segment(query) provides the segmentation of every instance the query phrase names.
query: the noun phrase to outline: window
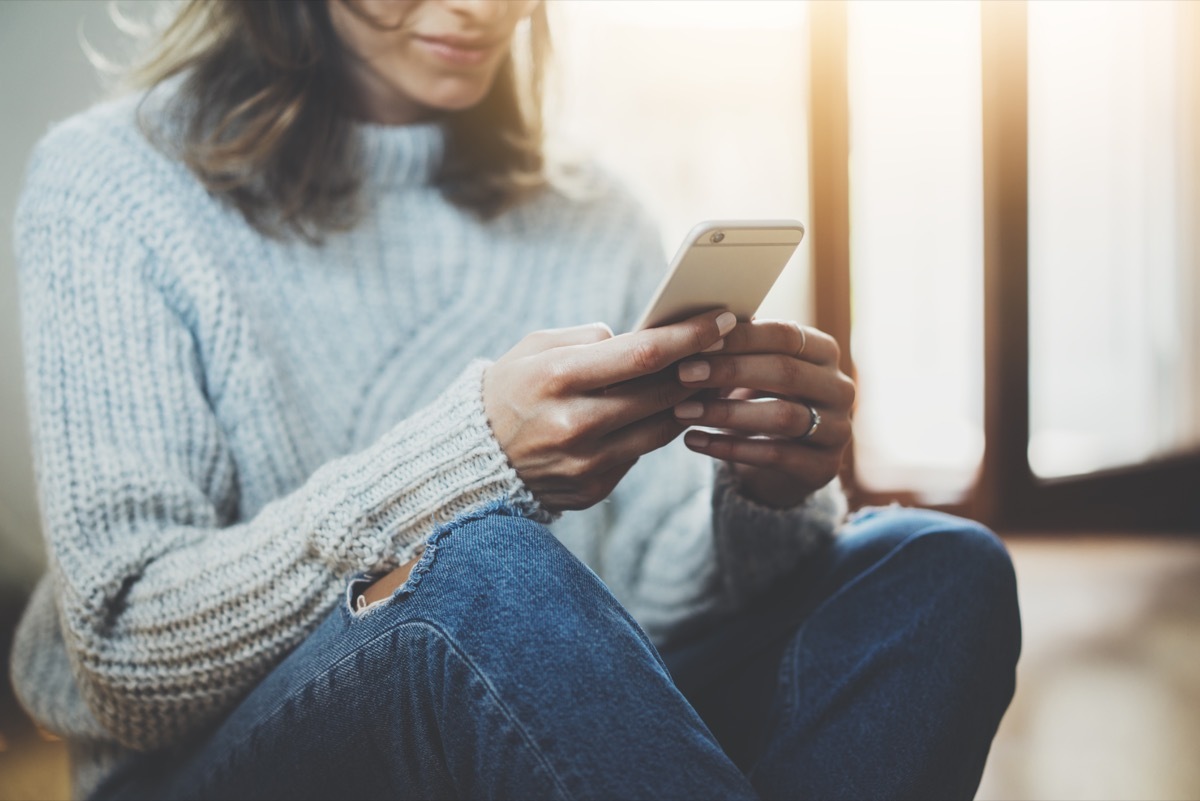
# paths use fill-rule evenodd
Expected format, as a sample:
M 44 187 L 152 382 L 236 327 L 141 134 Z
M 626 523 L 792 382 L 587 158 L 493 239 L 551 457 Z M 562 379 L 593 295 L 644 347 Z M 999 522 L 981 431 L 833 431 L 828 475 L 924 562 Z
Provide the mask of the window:
M 1031 379 L 1029 462 L 1038 476 L 1057 477 L 1135 463 L 1200 441 L 1200 409 L 1197 392 L 1197 291 L 1194 240 L 1195 216 L 1185 194 L 1195 186 L 1194 128 L 1189 134 L 1187 89 L 1180 7 L 1173 3 L 1122 2 L 1098 4 L 1034 3 L 1029 6 L 1029 211 Z
M 859 382 L 855 454 L 844 477 L 856 502 L 929 502 L 1002 526 L 1181 528 L 1200 524 L 1193 496 L 1200 476 L 1200 238 L 1194 223 L 1200 212 L 1200 3 L 896 2 L 603 2 L 553 3 L 561 73 L 552 101 L 557 130 L 605 162 L 639 194 L 661 221 L 668 253 L 696 221 L 710 217 L 791 216 L 807 222 L 810 236 L 764 313 L 814 320 L 839 338 Z
M 850 230 L 853 350 L 861 388 L 855 423 L 858 477 L 868 489 L 916 491 L 927 501 L 957 501 L 970 489 L 983 452 L 981 281 L 982 277 L 982 199 L 979 7 L 977 3 L 909 2 L 860 2 L 848 3 L 848 86 L 850 117 Z
M 649 1 L 587 0 L 550 5 L 559 81 L 552 82 L 549 100 L 552 129 L 562 134 L 557 145 L 593 155 L 625 181 L 648 206 L 661 224 L 668 258 L 694 224 L 705 219 L 763 217 L 808 220 L 806 3 L 693 0 Z M 808 250 L 803 244 L 762 309 L 761 315 L 808 318 Z

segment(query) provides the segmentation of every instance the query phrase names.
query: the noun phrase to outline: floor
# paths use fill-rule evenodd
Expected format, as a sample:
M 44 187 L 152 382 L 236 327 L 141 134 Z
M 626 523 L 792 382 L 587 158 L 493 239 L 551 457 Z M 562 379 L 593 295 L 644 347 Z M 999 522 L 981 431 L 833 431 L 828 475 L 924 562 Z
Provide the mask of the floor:
M 979 799 L 1200 799 L 1200 585 L 1200 538 L 1122 537 L 1072 537 L 1068 539 L 1024 536 L 1008 540 L 1017 569 L 1022 601 L 1025 644 L 1019 671 L 1017 694 L 1000 728 L 978 795 Z M 0 710 L 0 801 L 66 798 L 68 792 L 63 744 L 38 734 L 7 705 Z
M 1016 694 L 995 741 L 978 798 L 989 799 L 1200 799 L 1200 600 L 1200 538 L 1185 539 L 1140 538 L 1010 539 L 1021 595 L 1024 641 Z

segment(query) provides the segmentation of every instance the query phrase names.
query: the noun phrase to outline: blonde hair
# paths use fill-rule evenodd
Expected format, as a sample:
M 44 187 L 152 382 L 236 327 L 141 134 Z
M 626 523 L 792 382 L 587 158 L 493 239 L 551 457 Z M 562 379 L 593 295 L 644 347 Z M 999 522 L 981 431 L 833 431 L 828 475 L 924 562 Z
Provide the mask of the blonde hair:
M 142 114 L 142 126 L 147 135 L 179 157 L 211 193 L 230 203 L 257 229 L 268 236 L 295 234 L 315 243 L 327 232 L 350 229 L 358 219 L 362 173 L 354 145 L 352 96 L 343 49 L 333 29 L 325 0 L 258 0 L 254 2 L 188 0 L 157 38 L 147 57 L 126 75 L 127 84 L 147 91 L 178 75 L 180 83 L 163 114 L 166 125 L 156 125 Z M 470 109 L 445 113 L 446 148 L 432 182 L 449 201 L 486 219 L 495 216 L 545 186 L 542 99 L 550 37 L 544 4 L 538 3 L 528 20 L 528 31 L 517 38 L 486 97 Z M 346 6 L 365 19 L 362 12 L 350 3 Z

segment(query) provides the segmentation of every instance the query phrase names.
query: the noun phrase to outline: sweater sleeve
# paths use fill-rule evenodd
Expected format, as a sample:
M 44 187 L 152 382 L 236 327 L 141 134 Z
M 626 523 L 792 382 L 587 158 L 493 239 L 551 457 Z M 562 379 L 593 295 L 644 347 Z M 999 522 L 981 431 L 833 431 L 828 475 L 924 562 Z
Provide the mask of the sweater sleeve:
M 614 491 L 609 517 L 618 534 L 611 539 L 602 560 L 613 576 L 613 588 L 655 641 L 664 645 L 703 628 L 707 622 L 739 610 L 832 541 L 846 514 L 846 498 L 837 479 L 790 509 L 775 509 L 760 504 L 743 494 L 729 465 L 695 453 L 677 440 L 658 452 L 645 456 Z M 657 229 L 641 213 L 639 253 L 625 275 L 628 292 L 620 330 L 630 330 L 666 269 Z M 645 530 L 644 542 L 628 542 L 628 533 Z M 629 564 L 629 553 L 637 554 L 638 564 Z
M 195 338 L 165 289 L 160 256 L 124 230 L 120 220 L 78 205 L 70 194 L 48 193 L 33 185 L 23 199 L 17 223 L 22 325 L 38 488 L 63 635 L 81 693 L 99 722 L 123 744 L 140 750 L 169 746 L 222 716 L 325 616 L 337 601 L 345 574 L 381 569 L 407 558 L 436 524 L 490 501 L 503 499 L 538 520 L 544 515 L 510 466 L 486 422 L 481 394 L 482 361 L 473 362 L 427 406 L 401 421 L 361 452 L 333 459 L 312 473 L 304 483 L 243 521 L 237 515 L 237 466 L 225 433 L 209 402 Z

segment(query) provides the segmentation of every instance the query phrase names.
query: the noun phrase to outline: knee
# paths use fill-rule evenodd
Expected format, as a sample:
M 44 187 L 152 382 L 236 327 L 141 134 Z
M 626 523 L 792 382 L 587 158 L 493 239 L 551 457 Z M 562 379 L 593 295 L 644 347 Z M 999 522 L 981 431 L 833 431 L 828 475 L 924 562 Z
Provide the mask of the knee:
M 864 515 L 854 521 L 850 535 L 872 538 L 894 555 L 907 574 L 907 590 L 924 596 L 926 613 L 947 631 L 956 630 L 972 637 L 980 636 L 1000 662 L 1015 664 L 1020 648 L 1020 624 L 1016 582 L 1012 561 L 1004 544 L 993 532 L 977 522 L 942 513 L 919 509 L 890 509 Z
M 1006 547 L 997 535 L 976 521 L 926 509 L 902 509 L 896 511 L 890 525 L 898 529 L 902 539 L 910 545 L 921 548 L 927 559 L 939 562 L 947 571 L 963 582 L 1008 585 L 1014 584 L 1013 566 Z
M 926 509 L 893 507 L 866 510 L 853 517 L 845 536 L 867 541 L 883 550 L 891 551 L 898 548 L 919 548 L 926 563 L 937 563 L 944 566 L 947 580 L 984 581 L 1001 585 L 1013 583 L 1013 568 L 1007 550 L 1000 539 L 983 525 L 975 521 Z
M 589 628 L 595 631 L 596 616 L 630 618 L 596 574 L 569 551 L 548 528 L 502 505 L 495 505 L 464 516 L 439 529 L 430 539 L 425 556 L 415 569 L 410 591 L 414 605 L 431 613 L 448 626 L 483 631 L 494 627 L 504 629 L 506 640 L 517 641 L 526 635 L 543 641 L 558 635 L 571 639 Z
M 401 636 L 433 641 L 439 650 L 452 650 L 503 692 L 514 692 L 536 705 L 524 692 L 535 687 L 554 698 L 577 698 L 588 691 L 587 684 L 614 675 L 666 676 L 661 659 L 643 631 L 598 578 L 545 527 L 502 506 L 461 517 L 430 537 L 422 572 L 407 590 L 400 591 L 378 615 L 379 624 Z
M 495 504 L 460 517 L 436 531 L 429 539 L 428 550 L 432 551 L 428 567 L 431 575 L 454 581 L 458 592 L 481 592 L 496 600 L 514 598 L 523 601 L 548 593 L 585 592 L 603 586 L 596 575 L 566 548 L 548 528 L 502 504 Z
M 923 571 L 935 585 L 930 589 L 938 600 L 936 616 L 941 624 L 962 633 L 964 642 L 975 641 L 996 665 L 1010 668 L 1015 665 L 1020 652 L 1021 630 L 1015 571 L 1009 554 L 1002 541 L 986 527 L 974 521 L 934 512 L 913 512 L 913 531 L 906 540 L 906 546 L 917 559 L 924 563 Z

